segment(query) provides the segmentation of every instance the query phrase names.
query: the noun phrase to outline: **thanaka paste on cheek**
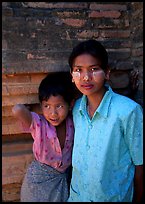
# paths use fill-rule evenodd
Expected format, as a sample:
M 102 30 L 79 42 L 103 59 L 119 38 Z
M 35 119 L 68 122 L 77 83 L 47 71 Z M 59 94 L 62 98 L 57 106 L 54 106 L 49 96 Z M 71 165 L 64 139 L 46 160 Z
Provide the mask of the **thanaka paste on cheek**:
M 78 72 L 72 72 L 72 76 L 75 83 L 79 83 L 80 79 L 80 73 Z
M 93 77 L 94 81 L 98 81 L 99 76 L 100 77 L 104 77 L 105 79 L 105 74 L 103 70 L 98 70 L 100 71 L 94 71 L 93 73 Z

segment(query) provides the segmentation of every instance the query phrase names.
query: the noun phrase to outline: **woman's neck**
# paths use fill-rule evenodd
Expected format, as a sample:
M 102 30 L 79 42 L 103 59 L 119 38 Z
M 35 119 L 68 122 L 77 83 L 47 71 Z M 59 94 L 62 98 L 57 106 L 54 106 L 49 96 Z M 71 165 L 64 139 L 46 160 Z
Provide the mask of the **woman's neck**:
M 94 93 L 93 95 L 87 96 L 88 101 L 87 104 L 87 110 L 90 117 L 91 118 L 92 118 L 96 110 L 100 104 L 106 91 L 105 87 L 103 90 L 102 88 L 102 91 L 98 93 Z

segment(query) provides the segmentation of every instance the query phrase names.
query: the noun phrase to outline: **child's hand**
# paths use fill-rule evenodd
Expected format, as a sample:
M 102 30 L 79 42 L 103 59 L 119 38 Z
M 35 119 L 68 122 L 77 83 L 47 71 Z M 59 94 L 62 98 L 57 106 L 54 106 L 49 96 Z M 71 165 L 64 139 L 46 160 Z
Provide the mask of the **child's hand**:
M 28 104 L 25 104 L 25 107 L 30 111 L 32 111 L 32 107 Z
M 26 109 L 25 105 L 21 104 L 17 104 L 12 108 L 12 112 L 15 116 L 19 116 L 18 115 L 22 113 L 20 112 L 22 112 Z
M 31 106 L 27 104 L 26 105 L 24 104 L 16 104 L 12 109 L 12 111 L 14 115 L 20 113 L 20 112 L 25 110 L 26 109 L 30 111 L 31 111 Z
M 12 108 L 12 112 L 15 117 L 25 124 L 26 124 L 27 127 L 30 127 L 32 121 L 32 117 L 31 113 L 25 105 L 21 104 L 17 104 Z

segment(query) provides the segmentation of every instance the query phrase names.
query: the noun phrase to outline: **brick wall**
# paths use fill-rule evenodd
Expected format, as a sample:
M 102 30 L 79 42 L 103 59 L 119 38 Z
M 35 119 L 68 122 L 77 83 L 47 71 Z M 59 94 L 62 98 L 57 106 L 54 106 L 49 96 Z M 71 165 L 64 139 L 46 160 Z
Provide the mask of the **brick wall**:
M 137 93 L 135 97 L 135 100 L 143 106 L 143 2 L 138 3 L 136 2 L 132 2 L 131 5 L 132 14 L 130 18 L 131 30 L 131 39 L 132 43 L 131 56 L 132 64 L 134 69 L 138 69 L 139 71 L 139 88 Z
M 14 104 L 19 103 L 29 104 L 35 112 L 40 112 L 38 101 L 37 90 L 40 82 L 48 72 L 69 71 L 68 57 L 72 49 L 78 42 L 92 38 L 102 42 L 108 51 L 109 55 L 109 64 L 111 68 L 111 86 L 119 91 L 127 89 L 129 85 L 130 70 L 139 70 L 139 88 L 134 99 L 142 105 L 143 103 L 143 78 L 142 74 L 143 70 L 143 2 L 61 2 L 3 2 L 2 7 L 2 98 L 2 154 L 2 167 L 3 197 L 3 201 L 18 201 L 21 183 L 28 164 L 33 158 L 31 149 L 32 145 L 32 137 L 28 134 L 22 134 L 19 122 L 12 116 L 11 109 Z

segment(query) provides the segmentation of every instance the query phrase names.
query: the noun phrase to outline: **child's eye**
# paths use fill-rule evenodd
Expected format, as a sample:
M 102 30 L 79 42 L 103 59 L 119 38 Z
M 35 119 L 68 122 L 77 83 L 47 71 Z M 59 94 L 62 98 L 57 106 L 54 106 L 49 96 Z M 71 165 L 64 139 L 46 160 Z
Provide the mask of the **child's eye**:
M 57 105 L 56 108 L 59 109 L 63 108 L 63 105 Z
M 50 106 L 48 105 L 44 105 L 44 107 L 50 109 Z

